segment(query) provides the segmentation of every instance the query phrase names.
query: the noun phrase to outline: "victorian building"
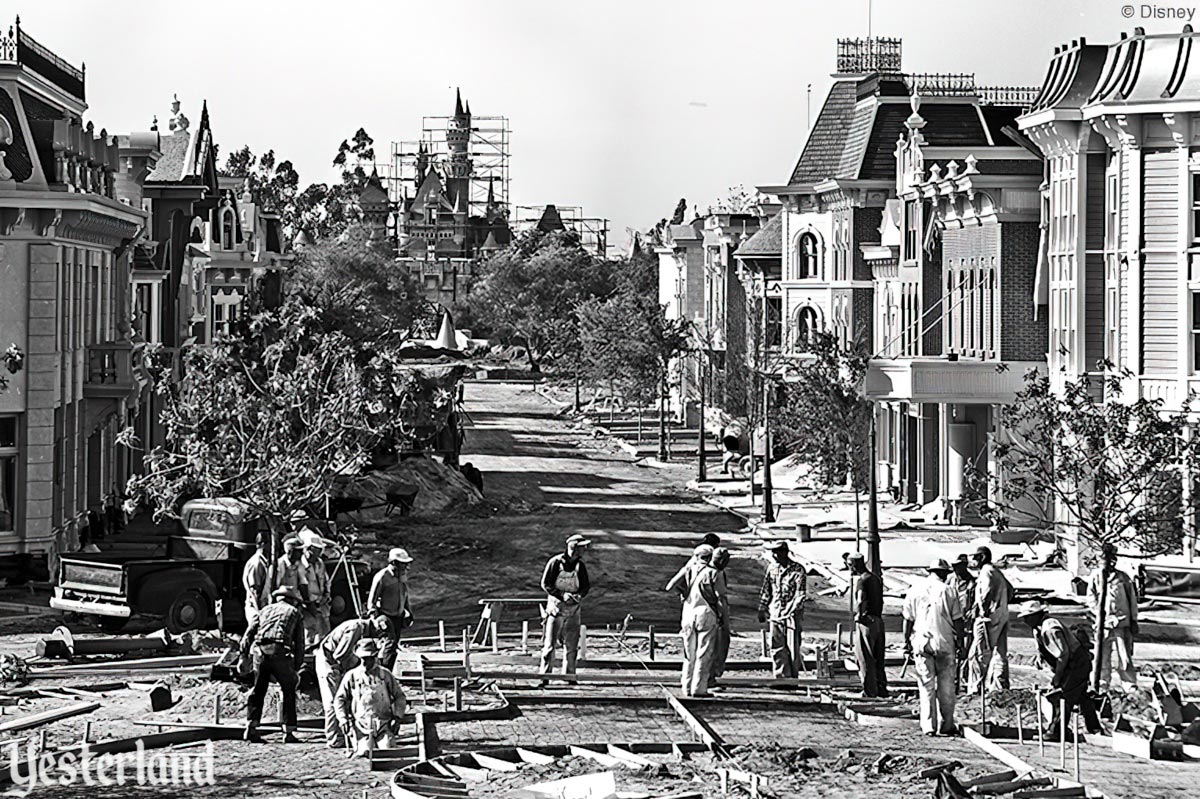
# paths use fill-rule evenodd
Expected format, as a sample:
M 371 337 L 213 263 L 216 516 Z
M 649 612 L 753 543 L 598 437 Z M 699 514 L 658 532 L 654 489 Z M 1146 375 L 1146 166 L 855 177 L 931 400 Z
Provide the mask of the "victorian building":
M 1200 113 L 1200 61 L 1193 56 L 1197 38 L 1188 25 L 1181 33 L 1148 35 L 1141 28 L 1111 44 L 1092 44 L 1083 39 L 1055 48 L 1041 93 L 1018 124 L 1046 158 L 1048 179 L 1043 216 L 1046 229 L 1046 257 L 1035 290 L 1049 322 L 1049 371 L 1057 382 L 1100 371 L 1097 361 L 1110 361 L 1122 381 L 1121 393 L 1106 400 L 1125 402 L 1143 398 L 1161 401 L 1164 411 L 1179 409 L 1189 394 L 1200 390 Z M 1067 530 L 1068 555 L 1079 554 Z M 1185 502 L 1195 487 L 1183 485 Z
M 893 152 L 896 198 L 885 202 L 878 242 L 864 243 L 860 250 L 872 269 L 874 302 L 873 353 L 866 379 L 866 393 L 876 404 L 881 484 L 905 503 L 937 503 L 928 518 L 958 523 L 975 521 L 962 510 L 968 472 L 988 464 L 1000 404 L 1011 402 L 1028 369 L 1043 366 L 1047 343 L 1047 321 L 1034 315 L 1033 292 L 1039 248 L 1039 203 L 1043 163 L 1011 125 L 1021 108 L 1009 105 L 985 106 L 965 85 L 952 104 L 914 96 L 902 107 L 908 112 Z M 944 117 L 942 105 L 966 109 L 986 126 L 984 140 L 970 144 L 948 143 L 935 126 L 958 124 Z
M 118 141 L 83 119 L 86 108 L 84 74 L 22 31 L 19 23 L 0 39 L 0 343 L 7 351 L 7 389 L 0 391 L 0 557 L 17 556 L 27 562 L 77 547 L 80 532 L 114 506 L 129 471 L 129 455 L 114 441 L 136 406 L 141 386 L 137 361 L 143 341 L 131 325 L 130 278 L 137 243 L 146 231 L 148 216 L 139 205 L 120 202 L 115 188 L 123 168 Z M 147 136 L 140 141 L 151 157 L 154 148 Z

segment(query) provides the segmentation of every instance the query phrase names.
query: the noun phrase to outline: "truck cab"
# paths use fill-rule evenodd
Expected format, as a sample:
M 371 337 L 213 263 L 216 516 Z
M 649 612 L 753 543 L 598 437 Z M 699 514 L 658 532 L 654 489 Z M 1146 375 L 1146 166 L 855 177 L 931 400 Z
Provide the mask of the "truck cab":
M 75 553 L 61 558 L 50 607 L 99 617 L 101 626 L 110 631 L 120 630 L 135 613 L 162 617 L 168 630 L 175 633 L 216 626 L 218 611 L 224 628 L 238 628 L 245 625 L 242 574 L 246 560 L 255 552 L 257 533 L 267 530 L 265 522 L 238 500 L 230 498 L 207 498 L 185 502 L 180 515 L 180 533 L 168 537 L 165 555 L 135 559 L 124 555 Z M 357 588 L 361 602 L 370 583 L 370 571 L 366 563 L 340 558 L 325 560 L 331 579 L 331 622 L 335 625 L 355 614 L 352 592 Z

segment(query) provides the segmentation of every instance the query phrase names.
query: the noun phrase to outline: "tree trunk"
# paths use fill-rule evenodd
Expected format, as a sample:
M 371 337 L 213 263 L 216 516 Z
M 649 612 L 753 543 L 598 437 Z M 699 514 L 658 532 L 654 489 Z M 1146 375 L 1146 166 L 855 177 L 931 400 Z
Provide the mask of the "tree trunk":
M 1100 580 L 1099 603 L 1096 615 L 1096 628 L 1093 632 L 1094 655 L 1092 677 L 1092 690 L 1097 693 L 1100 689 L 1100 681 L 1102 669 L 1102 656 L 1105 638 L 1106 609 L 1109 578 L 1109 574 L 1102 561 L 1100 567 Z
M 576 367 L 574 375 L 574 412 L 578 413 L 581 407 L 580 392 L 580 376 L 578 367 Z
M 663 369 L 661 376 L 659 411 L 659 424 L 658 457 L 660 461 L 665 462 L 670 458 L 667 450 L 666 433 L 667 379 L 666 369 Z

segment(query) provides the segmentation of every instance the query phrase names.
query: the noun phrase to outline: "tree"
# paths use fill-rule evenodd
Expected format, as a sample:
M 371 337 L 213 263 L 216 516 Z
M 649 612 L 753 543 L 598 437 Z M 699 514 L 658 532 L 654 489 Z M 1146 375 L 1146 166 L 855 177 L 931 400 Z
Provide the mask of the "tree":
M 397 268 L 395 262 L 379 243 L 371 241 L 369 232 L 355 225 L 338 238 L 321 240 L 299 252 L 289 279 L 289 291 L 306 298 L 322 317 L 326 331 L 339 329 L 353 340 L 398 343 L 408 338 L 422 297 L 419 288 L 407 270 Z
M 1184 507 L 1182 485 L 1195 485 L 1200 448 L 1188 432 L 1189 401 L 1180 411 L 1164 411 L 1161 400 L 1121 398 L 1123 380 L 1129 373 L 1113 373 L 1111 364 L 1101 363 L 1102 378 L 1063 379 L 1058 388 L 1048 375 L 1031 369 L 1013 402 L 1003 407 L 997 427 L 1001 432 L 992 446 L 995 464 L 989 474 L 984 468 L 970 478 L 982 513 L 1001 531 L 1011 526 L 1050 527 L 1073 534 L 1080 549 L 1094 553 L 1109 547 L 1128 557 L 1149 557 L 1179 551 L 1183 541 L 1186 517 L 1193 511 Z M 1094 680 L 1098 682 L 1108 575 L 1102 569 Z M 991 501 L 983 501 L 983 492 L 990 489 Z
M 375 155 L 372 139 L 363 128 L 359 128 L 350 140 L 343 140 L 331 163 L 340 170 L 340 181 L 334 184 L 318 183 L 311 184 L 296 194 L 292 208 L 292 225 L 296 231 L 302 230 L 317 241 L 335 238 L 362 221 L 362 214 L 358 199 L 373 170 Z
M 581 246 L 577 236 L 568 232 L 543 233 L 530 231 L 520 236 L 507 248 L 497 253 L 482 264 L 470 295 L 478 319 L 506 340 L 519 340 L 526 348 L 532 372 L 540 371 L 542 358 L 553 356 L 555 344 L 562 344 L 562 329 L 572 326 L 575 307 L 588 296 L 595 296 L 599 281 L 594 258 Z
M 729 188 L 726 197 L 717 200 L 715 205 L 710 207 L 710 212 L 733 214 L 753 214 L 764 199 L 762 194 L 756 190 L 752 192 L 746 189 L 744 185 L 740 184 Z
M 187 348 L 183 357 L 184 381 L 178 382 L 169 368 L 158 369 L 153 388 L 161 398 L 165 442 L 145 455 L 145 474 L 130 479 L 129 494 L 153 507 L 157 518 L 176 516 L 186 499 L 204 496 L 234 497 L 265 518 L 272 532 L 273 556 L 292 513 L 323 501 L 338 478 L 364 469 L 377 449 L 410 440 L 412 431 L 424 421 L 415 417 L 421 408 L 445 409 L 454 399 L 447 390 L 421 401 L 420 375 L 404 365 L 393 349 L 357 342 L 339 330 L 328 330 L 319 308 L 293 295 L 278 309 L 255 312 L 241 330 L 210 345 Z M 125 431 L 122 442 L 135 446 L 132 431 Z
M 300 178 L 291 161 L 287 160 L 276 163 L 275 151 L 269 150 L 260 157 L 255 155 L 247 145 L 227 156 L 221 175 L 240 178 L 247 182 L 256 201 L 268 211 L 279 215 L 285 231 L 290 237 L 297 232 L 296 200 Z
M 808 465 L 829 487 L 844 485 L 848 476 L 856 491 L 867 488 L 867 468 L 869 464 L 869 429 L 872 410 L 871 403 L 863 396 L 863 382 L 870 356 L 862 346 L 843 347 L 835 336 L 818 330 L 813 335 L 805 358 L 784 386 L 784 399 L 777 409 L 773 420 L 794 462 Z

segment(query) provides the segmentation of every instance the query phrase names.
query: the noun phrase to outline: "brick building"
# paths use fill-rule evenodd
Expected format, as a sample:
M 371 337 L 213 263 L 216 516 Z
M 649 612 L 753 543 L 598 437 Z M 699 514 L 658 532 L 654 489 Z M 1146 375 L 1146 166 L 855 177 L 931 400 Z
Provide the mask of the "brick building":
M 115 191 L 122 164 L 117 141 L 82 118 L 86 110 L 84 73 L 51 52 L 21 30 L 19 23 L 0 39 L 0 287 L 0 342 L 25 354 L 18 370 L 8 375 L 8 388 L 0 393 L 0 557 L 16 556 L 25 562 L 78 546 L 79 533 L 112 509 L 129 471 L 128 455 L 113 442 L 137 402 L 140 388 L 138 358 L 143 342 L 131 325 L 130 278 L 135 245 L 149 219 L 141 207 L 120 202 Z
M 894 152 L 897 196 L 885 205 L 879 243 L 863 246 L 863 255 L 873 268 L 875 322 L 872 360 L 866 378 L 866 395 L 876 401 L 881 483 L 906 502 L 925 504 L 942 501 L 934 516 L 958 522 L 967 470 L 987 463 L 991 438 L 996 431 L 997 405 L 1010 401 L 1026 370 L 1043 364 L 1047 345 L 1046 320 L 1034 318 L 1033 287 L 1038 260 L 1041 159 L 1022 145 L 1011 124 L 1021 109 L 1010 105 L 983 105 L 977 89 L 966 80 L 942 83 L 942 103 L 914 95 L 904 107 L 908 114 Z M 972 142 L 957 115 L 943 113 L 946 106 L 970 110 L 979 127 Z M 936 124 L 959 128 L 954 139 L 937 131 Z

